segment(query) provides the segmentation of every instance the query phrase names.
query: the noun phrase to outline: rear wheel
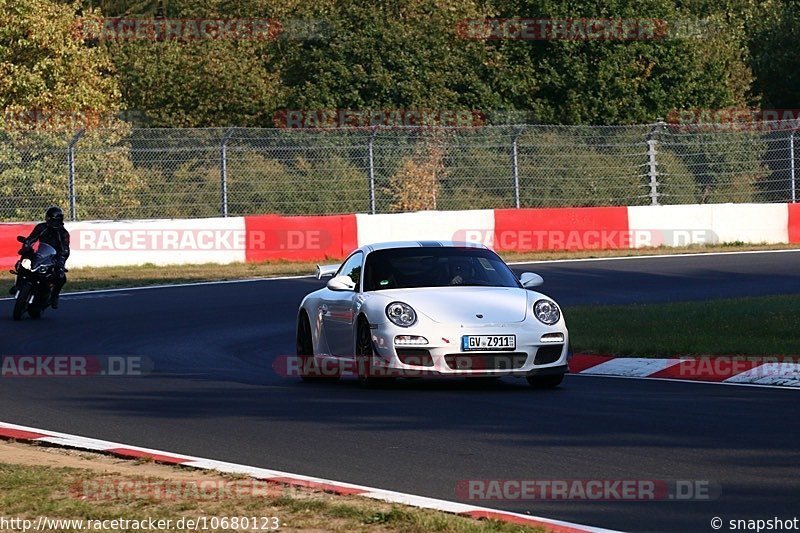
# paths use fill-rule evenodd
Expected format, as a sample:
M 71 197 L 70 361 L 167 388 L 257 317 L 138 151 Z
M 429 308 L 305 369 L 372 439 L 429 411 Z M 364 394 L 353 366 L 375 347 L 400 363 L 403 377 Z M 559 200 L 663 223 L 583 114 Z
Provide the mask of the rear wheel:
M 296 353 L 298 357 L 300 368 L 300 376 L 303 381 L 324 381 L 337 380 L 339 377 L 339 372 L 335 369 L 328 368 L 319 364 L 318 360 L 314 357 L 312 337 L 310 323 L 307 315 L 303 312 L 298 321 L 297 332 Z
M 530 386 L 537 389 L 552 389 L 558 387 L 562 382 L 564 378 L 564 374 L 558 374 L 556 375 L 532 376 L 528 376 L 527 380 Z
M 30 317 L 34 319 L 38 319 L 41 317 L 43 310 L 39 308 L 31 308 L 29 307 L 27 311 Z
M 26 283 L 21 287 L 19 289 L 13 311 L 13 319 L 17 321 L 21 320 L 23 315 L 26 310 L 28 301 L 32 288 L 30 284 Z
M 385 375 L 387 370 L 374 365 L 375 354 L 371 334 L 370 326 L 367 320 L 362 317 L 358 324 L 356 348 L 356 364 L 359 384 L 364 387 L 374 387 L 387 384 L 394 379 Z

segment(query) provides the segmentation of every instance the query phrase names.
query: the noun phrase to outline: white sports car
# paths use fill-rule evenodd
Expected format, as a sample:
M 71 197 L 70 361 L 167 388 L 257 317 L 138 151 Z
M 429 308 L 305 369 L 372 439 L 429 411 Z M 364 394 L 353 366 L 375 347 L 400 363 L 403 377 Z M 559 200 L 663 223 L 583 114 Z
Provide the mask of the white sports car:
M 443 376 L 449 375 L 489 379 L 510 375 L 525 378 L 533 387 L 550 388 L 558 386 L 567 370 L 569 339 L 565 321 L 557 304 L 545 296 L 528 289 L 541 285 L 544 281 L 538 274 L 524 273 L 518 278 L 498 255 L 484 246 L 464 243 L 424 242 L 395 242 L 366 245 L 352 252 L 342 264 L 317 267 L 317 277 L 332 276 L 325 287 L 309 294 L 303 299 L 298 313 L 296 335 L 300 375 L 307 380 L 338 378 L 343 369 L 350 368 L 364 385 L 375 384 L 392 377 Z

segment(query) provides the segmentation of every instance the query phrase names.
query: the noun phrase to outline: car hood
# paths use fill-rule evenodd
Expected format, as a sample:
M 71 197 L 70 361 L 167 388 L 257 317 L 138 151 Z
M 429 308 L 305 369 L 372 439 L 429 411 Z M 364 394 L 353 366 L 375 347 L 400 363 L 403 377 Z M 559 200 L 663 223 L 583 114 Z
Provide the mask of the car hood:
M 439 323 L 483 324 L 521 322 L 525 319 L 528 305 L 527 291 L 519 288 L 489 287 L 438 287 L 437 288 L 397 289 L 380 291 L 382 296 L 389 299 L 386 303 L 393 301 L 401 301 L 413 307 L 418 314 L 422 314 Z M 476 315 L 482 315 L 481 319 Z

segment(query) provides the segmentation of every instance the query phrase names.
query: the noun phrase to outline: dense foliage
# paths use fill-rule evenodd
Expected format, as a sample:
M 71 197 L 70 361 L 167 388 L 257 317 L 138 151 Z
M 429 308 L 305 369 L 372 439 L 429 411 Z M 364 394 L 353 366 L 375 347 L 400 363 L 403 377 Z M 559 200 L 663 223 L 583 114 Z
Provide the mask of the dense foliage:
M 633 0 L 579 1 L 539 0 L 410 0 L 404 1 L 322 0 L 311 2 L 296 0 L 0 0 L 0 99 L 4 121 L 0 150 L 0 219 L 33 217 L 42 204 L 66 201 L 65 148 L 71 136 L 49 130 L 103 125 L 115 133 L 87 135 L 79 142 L 75 168 L 81 182 L 76 192 L 88 211 L 79 216 L 198 216 L 218 213 L 220 168 L 215 145 L 201 156 L 148 161 L 131 151 L 130 125 L 160 127 L 273 127 L 290 110 L 397 110 L 470 111 L 488 124 L 534 123 L 573 125 L 647 124 L 673 116 L 676 110 L 800 107 L 800 0 Z M 467 143 L 451 139 L 377 146 L 377 200 L 389 210 L 507 206 L 632 204 L 650 203 L 644 134 L 624 138 L 611 131 L 591 139 L 558 129 L 522 134 L 516 169 L 521 194 L 516 199 L 507 170 L 512 133 L 480 132 Z M 298 199 L 314 200 L 320 212 L 366 210 L 369 204 L 364 144 L 337 149 L 335 157 L 320 159 L 326 140 L 314 151 L 295 153 L 244 142 L 229 154 L 230 212 L 276 211 L 296 214 L 309 211 Z M 725 145 L 712 132 L 691 138 L 664 129 L 659 136 L 662 203 L 758 200 L 767 179 L 781 143 L 743 134 L 739 140 L 722 131 Z M 567 39 L 496 39 L 498 26 L 475 26 L 475 21 L 518 18 L 571 21 L 623 19 L 655 24 L 642 38 Z M 114 16 L 148 21 L 205 19 L 269 21 L 269 38 L 133 38 L 103 23 Z M 335 176 L 340 198 L 319 194 L 322 176 Z

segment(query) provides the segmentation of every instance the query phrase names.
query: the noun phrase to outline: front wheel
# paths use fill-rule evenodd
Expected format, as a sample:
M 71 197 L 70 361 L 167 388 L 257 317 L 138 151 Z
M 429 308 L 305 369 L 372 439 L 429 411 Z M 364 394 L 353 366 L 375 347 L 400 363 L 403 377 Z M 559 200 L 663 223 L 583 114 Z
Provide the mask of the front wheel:
M 25 283 L 18 291 L 13 311 L 13 319 L 17 321 L 21 320 L 24 313 L 26 311 L 32 288 L 31 284 Z
M 530 386 L 537 389 L 552 389 L 558 387 L 562 382 L 564 378 L 564 374 L 558 374 L 556 375 L 534 376 L 528 376 L 527 380 Z
M 311 382 L 316 381 L 326 381 L 337 380 L 340 376 L 338 369 L 331 369 L 324 365 L 320 365 L 319 361 L 314 357 L 312 336 L 310 324 L 308 316 L 303 312 L 298 320 L 296 346 L 296 353 L 300 369 L 300 376 L 302 380 Z
M 370 326 L 366 319 L 362 318 L 358 322 L 356 349 L 356 360 L 357 372 L 359 384 L 363 387 L 370 388 L 386 384 L 392 381 L 392 377 L 386 376 L 387 369 L 375 366 L 374 361 L 375 355 Z

